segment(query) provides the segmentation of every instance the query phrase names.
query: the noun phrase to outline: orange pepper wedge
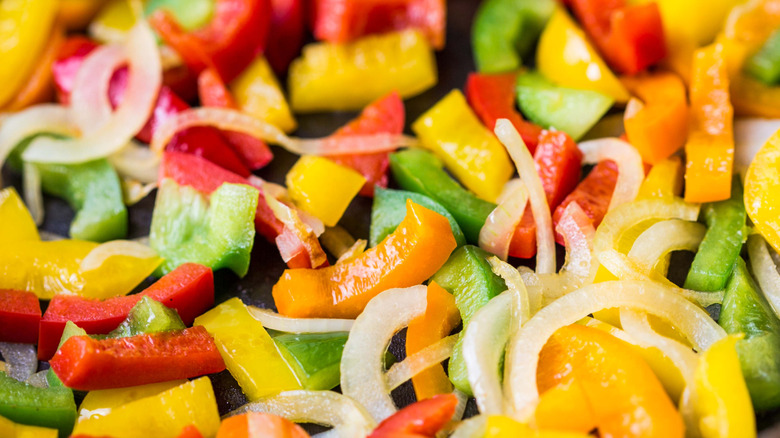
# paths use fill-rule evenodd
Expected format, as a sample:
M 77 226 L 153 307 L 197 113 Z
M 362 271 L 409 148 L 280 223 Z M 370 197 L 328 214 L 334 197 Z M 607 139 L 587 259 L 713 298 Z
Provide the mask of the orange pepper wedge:
M 684 425 L 681 416 L 650 367 L 631 346 L 607 333 L 594 328 L 578 325 L 572 325 L 560 329 L 552 336 L 540 354 L 537 383 L 541 396 L 541 411 L 537 411 L 537 422 L 543 422 L 544 427 L 560 430 L 571 430 L 574 425 L 580 426 L 578 432 L 589 432 L 595 424 L 584 420 L 580 414 L 577 418 L 583 421 L 570 422 L 568 414 L 572 412 L 573 401 L 586 412 L 591 412 L 600 436 L 635 436 L 669 438 L 684 436 Z M 548 397 L 548 391 L 555 391 Z
M 215 438 L 308 438 L 309 436 L 300 426 L 281 417 L 271 414 L 255 412 L 249 412 L 244 414 L 229 417 L 223 420 L 217 433 Z
M 722 45 L 717 43 L 697 50 L 694 55 L 690 94 L 691 104 L 691 123 L 689 135 L 685 148 L 687 160 L 685 176 L 685 201 L 698 203 L 719 201 L 730 198 L 734 151 L 733 117 L 734 111 L 730 101 L 729 85 L 730 83 Z
M 448 336 L 460 321 L 460 314 L 456 305 L 454 296 L 436 283 L 432 281 L 427 288 L 427 306 L 424 314 L 412 320 L 407 329 L 405 345 L 407 357 Z M 420 373 L 412 378 L 412 383 L 418 400 L 430 398 L 438 394 L 452 393 L 452 385 L 442 365 L 436 365 Z
M 654 73 L 621 78 L 623 85 L 636 97 L 630 100 L 625 111 L 624 124 L 628 141 L 637 148 L 644 162 L 654 165 L 669 157 L 684 145 L 688 132 L 688 111 L 685 85 L 677 75 L 669 72 L 658 72 Z
M 397 229 L 376 246 L 364 252 L 361 256 L 322 269 L 286 269 L 272 291 L 276 306 L 280 314 L 291 317 L 356 318 L 373 297 L 389 288 L 406 287 L 419 284 L 431 277 L 446 261 L 457 245 L 446 217 L 407 200 L 407 214 Z

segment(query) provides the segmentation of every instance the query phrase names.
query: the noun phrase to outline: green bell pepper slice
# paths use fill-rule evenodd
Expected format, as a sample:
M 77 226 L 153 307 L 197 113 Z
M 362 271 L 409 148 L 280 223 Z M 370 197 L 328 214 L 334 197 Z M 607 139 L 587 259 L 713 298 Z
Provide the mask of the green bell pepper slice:
M 154 299 L 144 296 L 139 302 L 135 304 L 128 314 L 127 318 L 115 329 L 108 334 L 108 337 L 128 337 L 143 334 L 157 333 L 175 330 L 184 330 L 186 326 L 181 319 L 175 309 L 169 308 Z
M 744 65 L 744 71 L 753 77 L 770 86 L 777 85 L 780 81 L 780 30 L 773 32 L 761 48 L 754 54 L 747 59 Z
M 348 332 L 326 333 L 282 334 L 273 338 L 283 356 L 300 380 L 303 387 L 309 390 L 331 390 L 340 384 L 340 363 L 343 349 L 349 334 Z
M 144 15 L 148 16 L 159 9 L 165 9 L 171 12 L 182 27 L 187 30 L 195 30 L 206 26 L 211 20 L 214 12 L 215 4 L 215 0 L 149 0 L 145 3 L 144 10 Z
M 41 388 L 18 381 L 10 377 L 4 372 L 0 372 L 0 415 L 14 422 L 24 424 L 59 429 L 59 437 L 67 437 L 73 429 L 77 415 L 73 393 L 70 389 L 63 387 L 57 387 Z

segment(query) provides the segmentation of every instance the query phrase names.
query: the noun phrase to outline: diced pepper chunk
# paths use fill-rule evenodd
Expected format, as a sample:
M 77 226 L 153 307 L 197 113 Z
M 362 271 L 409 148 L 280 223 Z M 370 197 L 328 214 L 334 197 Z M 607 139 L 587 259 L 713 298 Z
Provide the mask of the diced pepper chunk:
M 264 413 L 252 412 L 229 417 L 222 421 L 216 436 L 218 438 L 308 438 L 309 436 L 301 427 L 279 416 Z
M 293 370 L 300 381 L 303 388 L 311 390 L 331 390 L 340 384 L 340 362 L 344 346 L 348 336 L 347 332 L 326 333 L 281 334 L 273 338 L 281 353 Z
M 109 414 L 114 410 L 134 401 L 157 395 L 186 383 L 188 380 L 174 380 L 170 381 L 140 385 L 130 387 L 89 391 L 82 401 L 79 407 L 79 421 L 83 421 L 87 419 L 102 417 Z
M 74 400 L 73 392 L 69 389 L 62 387 L 39 388 L 13 379 L 4 372 L 0 372 L 0 415 L 16 423 L 58 429 L 61 437 L 67 436 L 72 429 L 76 416 L 76 406 Z
M 41 312 L 39 300 L 36 295 L 30 292 L 14 290 L 0 290 L 0 342 L 7 342 L 26 343 L 33 344 L 37 342 Z
M 237 105 L 242 111 L 271 124 L 286 132 L 290 132 L 296 130 L 297 124 L 291 112 L 280 85 L 271 69 L 267 60 L 263 57 L 257 57 L 229 86 Z
M 35 437 L 40 438 L 58 438 L 58 429 L 41 427 L 15 423 L 8 419 L 0 416 L 0 436 L 7 438 L 31 438 Z

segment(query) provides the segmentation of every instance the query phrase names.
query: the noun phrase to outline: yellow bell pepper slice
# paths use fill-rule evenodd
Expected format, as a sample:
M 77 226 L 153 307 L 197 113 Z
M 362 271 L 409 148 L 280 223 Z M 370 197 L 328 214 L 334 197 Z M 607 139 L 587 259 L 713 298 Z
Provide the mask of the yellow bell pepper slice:
M 126 35 L 135 24 L 136 20 L 129 0 L 109 0 L 89 25 L 89 32 L 92 37 L 102 42 L 117 42 L 125 39 Z
M 3 225 L 0 229 L 0 245 L 13 242 L 36 241 L 40 240 L 37 228 L 29 212 L 14 188 L 10 187 L 0 191 L 0 221 Z
M 736 348 L 737 336 L 728 336 L 712 345 L 702 356 L 694 378 L 696 387 L 695 410 L 699 423 L 702 438 L 748 438 L 756 436 L 755 416 L 748 391 L 741 370 Z
M 518 438 L 586 438 L 590 435 L 572 432 L 541 430 L 534 429 L 526 424 L 520 423 L 508 417 L 500 416 L 490 416 L 487 420 L 484 437 L 487 438 L 505 438 L 509 437 Z
M 0 84 L 0 108 L 10 101 L 19 89 L 26 81 L 47 41 L 57 12 L 57 0 L 3 0 L 0 4 L 0 61 Z
M 189 425 L 194 425 L 204 437 L 214 436 L 219 428 L 220 420 L 215 397 L 209 377 L 201 377 L 158 394 L 133 401 L 114 409 L 107 415 L 78 422 L 73 430 L 74 435 L 80 434 L 121 438 L 177 437 L 183 428 Z
M 326 226 L 332 227 L 336 225 L 346 210 L 352 200 L 359 192 L 366 180 L 361 174 L 348 167 L 340 165 L 326 158 L 317 156 L 302 156 L 290 170 L 286 177 L 286 183 L 290 197 L 297 206 L 323 221 Z
M 26 425 L 15 423 L 4 417 L 0 416 L 0 436 L 7 438 L 58 438 L 58 430 L 49 428 Z
M 229 371 L 239 384 L 249 400 L 254 400 L 283 391 L 301 389 L 301 384 L 260 322 L 253 317 L 239 298 L 232 298 L 206 313 L 196 318 L 194 324 L 204 326 L 213 337 Z
M 559 7 L 553 14 L 541 35 L 537 49 L 536 65 L 541 73 L 555 83 L 564 87 L 596 91 L 609 96 L 619 103 L 624 103 L 628 101 L 630 96 L 627 90 L 609 68 L 588 40 L 583 31 L 573 20 L 564 9 Z
M 485 200 L 495 202 L 502 189 L 513 173 L 514 168 L 505 149 L 492 133 L 483 125 L 471 109 L 462 93 L 458 90 L 453 90 L 412 124 L 412 129 L 425 147 L 431 150 L 442 159 L 447 169 L 467 188 Z
M 671 200 L 674 196 L 680 196 L 682 192 L 683 182 L 683 171 L 682 162 L 679 156 L 672 156 L 653 166 L 642 183 L 636 200 L 656 198 Z
M 261 57 L 255 59 L 229 86 L 236 103 L 242 111 L 267 122 L 277 127 L 287 133 L 293 132 L 297 128 L 297 123 L 292 114 L 281 87 L 265 57 Z
M 780 192 L 780 134 L 775 133 L 758 152 L 748 168 L 745 178 L 744 201 L 747 213 L 757 230 L 776 251 L 780 252 L 780 196 L 777 196 Z
M 131 402 L 153 396 L 181 385 L 187 383 L 187 380 L 177 380 L 123 388 L 89 391 L 82 401 L 79 410 L 79 422 L 92 418 L 102 417 L 111 413 L 113 410 Z
M 295 112 L 308 112 L 334 110 L 358 110 L 394 90 L 405 98 L 419 94 L 434 86 L 437 81 L 436 62 L 433 51 L 424 35 L 415 29 L 378 35 L 371 35 L 346 44 L 316 43 L 304 46 L 302 56 L 291 64 L 289 71 L 289 89 L 292 107 Z

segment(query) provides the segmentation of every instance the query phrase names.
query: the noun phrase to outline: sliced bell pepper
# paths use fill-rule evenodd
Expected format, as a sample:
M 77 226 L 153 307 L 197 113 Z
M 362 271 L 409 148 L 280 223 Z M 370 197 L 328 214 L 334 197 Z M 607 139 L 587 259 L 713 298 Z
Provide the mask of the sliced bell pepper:
M 327 110 L 358 110 L 395 89 L 404 99 L 419 94 L 435 85 L 438 79 L 434 54 L 424 36 L 416 30 L 405 31 L 368 36 L 347 44 L 317 43 L 304 46 L 302 56 L 291 63 L 288 79 L 288 88 L 293 110 L 297 112 L 311 112 Z
M 636 200 L 655 198 L 671 199 L 682 194 L 683 182 L 683 171 L 682 162 L 680 156 L 672 156 L 652 166 L 641 186 Z
M 229 87 L 237 105 L 242 111 L 271 124 L 288 133 L 296 129 L 297 123 L 291 112 L 280 85 L 271 69 L 268 61 L 263 57 L 257 57 L 239 76 L 230 83 Z
M 89 33 L 103 42 L 110 43 L 119 40 L 130 31 L 137 22 L 137 17 L 130 0 L 110 0 L 99 12 L 89 25 Z M 143 15 L 148 16 L 160 9 L 165 9 L 174 16 L 184 29 L 192 31 L 204 26 L 212 19 L 215 1 L 211 0 L 192 0 L 185 2 L 177 0 L 148 0 L 143 3 Z
M 273 338 L 282 356 L 291 367 L 300 382 L 302 387 L 309 390 L 331 390 L 340 384 L 340 362 L 344 346 L 349 333 L 343 332 L 326 333 L 282 334 Z
M 198 73 L 209 66 L 215 68 L 226 83 L 238 76 L 265 47 L 270 23 L 271 5 L 269 0 L 217 0 L 214 6 L 214 14 L 208 24 L 191 32 L 186 32 L 171 13 L 163 9 L 155 11 L 149 18 L 150 23 L 169 46 L 176 50 L 190 69 Z
M 133 307 L 128 314 L 127 318 L 115 329 L 110 332 L 107 336 L 117 338 L 134 336 L 144 334 L 160 333 L 177 330 L 184 330 L 186 327 L 176 311 L 147 296 L 143 296 Z
M 758 152 L 749 167 L 745 177 L 745 189 L 744 204 L 750 218 L 755 227 L 766 240 L 776 251 L 780 250 L 780 217 L 777 212 L 780 199 L 776 195 L 780 181 L 777 175 L 780 167 L 780 136 L 776 132 Z
M 281 417 L 265 413 L 253 412 L 243 414 L 229 417 L 223 420 L 217 433 L 216 438 L 307 438 L 310 436 L 301 427 Z
M 107 2 L 104 0 L 60 0 L 57 18 L 64 23 L 68 30 L 79 30 L 85 28 L 97 12 Z
M 203 436 L 195 425 L 191 424 L 186 426 L 185 426 L 177 436 L 177 438 L 203 438 Z
M 185 29 L 192 30 L 200 28 L 208 24 L 213 17 L 215 10 L 215 5 L 213 1 L 199 0 L 183 2 L 176 0 L 148 0 L 144 6 L 144 15 L 149 16 L 157 10 L 162 9 L 170 11 L 173 15 Z
M 158 394 L 133 401 L 111 410 L 109 414 L 79 421 L 74 428 L 74 434 L 103 436 L 108 435 L 119 438 L 141 438 L 153 436 L 177 436 L 185 426 L 193 425 L 206 437 L 215 435 L 219 427 L 220 419 L 213 389 L 209 377 L 201 377 Z
M 404 219 L 406 212 L 405 208 L 407 199 L 418 204 L 444 216 L 449 222 L 458 247 L 466 244 L 465 237 L 454 217 L 440 204 L 427 196 L 417 193 L 405 191 L 377 188 L 374 197 L 374 201 L 371 212 L 371 223 L 369 236 L 369 247 L 375 247 L 386 237 L 393 232 Z
M 663 59 L 666 54 L 666 46 L 660 11 L 657 3 L 633 4 L 629 5 L 625 0 L 572 0 L 571 4 L 575 14 L 601 53 L 616 71 L 626 74 L 636 74 Z
M 565 132 L 577 140 L 599 121 L 604 114 L 611 108 L 614 101 L 610 96 L 594 90 L 570 88 L 555 85 L 539 73 L 529 72 L 519 75 L 517 83 L 517 99 L 521 110 L 530 120 L 546 129 L 551 127 Z
M 699 247 L 685 281 L 684 288 L 702 291 L 720 291 L 725 287 L 744 243 L 747 238 L 746 221 L 747 216 L 743 200 L 743 191 L 739 178 L 735 177 L 732 182 L 731 198 L 724 201 L 703 204 L 701 214 L 707 226 L 707 231 Z
M 377 246 L 366 251 L 360 256 L 335 265 L 320 269 L 286 269 L 272 291 L 276 307 L 282 315 L 294 317 L 314 317 L 355 318 L 372 298 L 381 292 L 390 288 L 416 285 L 428 279 L 442 266 L 456 245 L 449 223 L 445 217 L 407 200 L 407 216 L 394 232 L 387 237 Z
M 451 420 L 458 402 L 457 397 L 453 394 L 440 394 L 427 399 L 416 402 L 407 406 L 381 422 L 367 438 L 417 437 L 424 437 L 433 438 Z
M 400 186 L 405 190 L 422 194 L 439 203 L 451 213 L 461 228 L 467 241 L 474 244 L 478 242 L 479 233 L 487 218 L 496 206 L 495 204 L 482 200 L 469 191 L 465 189 L 444 171 L 442 162 L 432 153 L 415 149 L 410 149 L 401 152 L 397 152 L 390 155 L 390 164 L 393 175 Z
M 10 377 L 4 372 L 0 372 L 0 415 L 16 423 L 58 429 L 60 437 L 66 437 L 72 429 L 76 418 L 76 408 L 73 393 L 70 389 L 62 387 L 39 388 L 16 380 Z
M 405 343 L 407 357 L 444 338 L 460 323 L 460 315 L 453 295 L 434 282 L 430 282 L 427 287 L 427 304 L 425 313 L 410 322 L 407 329 Z M 438 364 L 412 377 L 412 383 L 418 401 L 430 398 L 438 394 L 447 394 L 452 392 L 452 386 L 442 366 Z
M 743 375 L 755 410 L 761 412 L 780 407 L 780 322 L 763 295 L 752 279 L 742 258 L 737 258 L 732 274 L 727 284 L 718 322 L 728 334 L 744 334 L 744 338 L 738 341 L 736 346 Z
M 650 74 L 622 78 L 622 82 L 637 99 L 630 100 L 624 115 L 624 125 L 628 140 L 639 152 L 644 162 L 653 165 L 669 157 L 685 144 L 688 132 L 688 111 L 685 85 L 676 74 L 665 72 L 657 72 Z
M 487 260 L 491 254 L 475 246 L 465 245 L 454 252 L 438 272 L 431 278 L 431 282 L 435 282 L 453 295 L 465 328 L 476 311 L 487 303 L 490 299 L 507 289 L 503 280 L 493 272 Z M 467 394 L 471 393 L 465 362 L 462 353 L 462 337 L 456 345 L 449 363 L 449 378 L 456 388 Z
M 168 273 L 183 263 L 192 262 L 201 263 L 214 269 L 229 268 L 242 278 L 248 271 L 250 253 L 254 242 L 255 229 L 253 223 L 258 201 L 259 191 L 247 185 L 223 184 L 207 198 L 196 190 L 187 186 L 180 186 L 172 180 L 166 178 L 162 182 L 158 192 L 152 218 L 150 237 L 150 245 L 166 258 L 158 271 Z
M 0 417 L 0 435 L 7 438 L 29 438 L 33 437 L 42 438 L 58 438 L 58 431 L 57 429 L 32 426 L 15 423 L 3 417 Z
M 324 157 L 314 156 L 302 156 L 286 174 L 286 184 L 290 197 L 298 207 L 321 220 L 327 226 L 335 226 L 341 218 L 352 200 L 363 187 L 366 180 L 361 174 L 350 168 L 336 163 Z
M 264 54 L 276 74 L 284 75 L 293 59 L 298 56 L 303 45 L 306 34 L 305 24 L 305 15 L 304 11 L 308 5 L 302 0 L 271 0 L 272 12 L 269 34 L 273 36 L 268 42 Z
M 197 318 L 194 324 L 204 327 L 213 337 L 229 371 L 239 384 L 243 392 L 251 401 L 283 391 L 301 389 L 301 384 L 281 354 L 278 348 L 259 321 L 252 317 L 244 304 L 237 298 L 232 298 Z
M 488 0 L 481 3 L 474 20 L 471 39 L 474 55 L 475 63 L 479 72 L 490 73 L 501 73 L 516 70 L 522 65 L 522 58 L 528 55 L 552 14 L 555 7 L 555 2 L 550 0 Z
M 492 131 L 497 120 L 503 118 L 509 119 L 520 134 L 529 151 L 534 154 L 542 128 L 535 124 L 524 120 L 515 107 L 515 88 L 517 81 L 517 73 L 510 72 L 501 74 L 470 73 L 467 80 L 465 91 L 469 104 L 487 128 Z
M 15 290 L 0 290 L 0 342 L 9 342 L 33 344 L 37 342 L 41 313 L 40 304 L 36 295 L 30 292 Z
M 572 325 L 560 329 L 550 338 L 540 355 L 537 376 L 537 384 L 542 395 L 551 388 L 574 381 L 581 385 L 585 397 L 573 399 L 584 403 L 579 409 L 591 411 L 600 434 L 606 436 L 620 436 L 650 434 L 667 437 L 684 437 L 684 425 L 680 414 L 651 369 L 637 352 L 624 342 L 598 329 L 577 325 Z M 564 429 L 568 417 L 559 416 L 560 429 Z M 571 410 L 572 406 L 565 403 L 560 409 Z M 577 432 L 589 433 L 591 428 Z
M 775 31 L 764 44 L 761 49 L 746 60 L 744 68 L 745 72 L 767 85 L 776 85 L 780 80 L 780 32 Z
M 34 241 L 40 240 L 37 228 L 28 210 L 16 191 L 13 187 L 8 187 L 0 191 L 0 223 L 4 224 L 0 229 L 0 245 L 17 242 Z
M 533 429 L 527 425 L 518 422 L 506 416 L 490 416 L 487 420 L 484 438 L 499 438 L 511 436 L 515 437 L 534 438 L 584 438 L 592 436 L 588 434 L 558 431 L 540 430 Z
M 79 406 L 79 422 L 91 418 L 104 416 L 109 414 L 115 409 L 134 401 L 157 395 L 186 383 L 188 380 L 174 380 L 172 381 L 162 382 L 135 386 L 124 388 L 120 388 L 90 391 L 87 393 Z
M 730 102 L 729 81 L 722 46 L 717 43 L 695 51 L 690 92 L 691 106 L 691 126 L 685 149 L 687 161 L 685 176 L 685 201 L 690 202 L 713 202 L 728 199 L 730 195 L 734 153 L 733 116 L 734 111 Z
M 364 135 L 385 133 L 392 134 L 401 134 L 403 130 L 405 121 L 405 111 L 403 102 L 398 92 L 393 91 L 364 108 L 358 117 L 332 134 L 331 138 L 345 137 L 355 135 Z M 328 157 L 337 163 L 353 168 L 359 172 L 366 178 L 366 182 L 360 192 L 361 196 L 374 196 L 374 186 L 387 187 L 387 169 L 389 165 L 388 152 L 369 154 L 337 155 Z
M 412 124 L 412 129 L 418 136 L 422 144 L 440 157 L 449 171 L 469 189 L 487 201 L 494 202 L 514 171 L 512 164 L 505 149 L 492 133 L 484 127 L 468 105 L 461 91 L 453 90 Z
M 50 361 L 51 367 L 66 387 L 82 390 L 106 389 L 132 386 L 200 376 L 225 370 L 225 365 L 210 334 L 202 326 L 188 329 L 150 334 L 143 334 L 121 338 L 93 339 L 87 336 L 77 336 L 69 338 L 58 350 Z
M 112 298 L 101 301 L 88 299 L 76 296 L 60 295 L 53 297 L 40 323 L 40 334 L 38 340 L 38 355 L 40 360 L 48 360 L 55 352 L 67 320 L 71 321 L 91 334 L 105 334 L 116 328 L 126 318 L 130 311 L 141 298 L 146 296 L 162 303 L 176 311 L 185 324 L 190 325 L 195 318 L 214 304 L 214 283 L 212 269 L 193 263 L 186 263 L 173 270 L 139 294 Z
M 595 91 L 608 96 L 618 103 L 628 102 L 629 96 L 627 91 L 591 45 L 584 33 L 563 8 L 557 7 L 542 33 L 536 52 L 536 66 L 542 74 L 556 84 L 563 87 Z

